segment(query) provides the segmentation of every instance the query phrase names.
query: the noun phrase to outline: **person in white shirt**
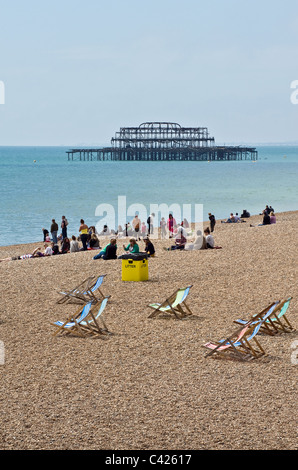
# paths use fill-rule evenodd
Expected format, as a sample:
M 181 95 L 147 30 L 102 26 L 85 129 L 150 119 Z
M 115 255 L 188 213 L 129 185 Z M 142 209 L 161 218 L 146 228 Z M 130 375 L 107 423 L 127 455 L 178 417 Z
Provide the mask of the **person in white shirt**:
M 45 249 L 44 254 L 46 256 L 51 256 L 53 253 L 52 247 L 47 245 L 47 244 L 44 245 Z
M 214 239 L 210 232 L 210 230 L 208 226 L 204 231 L 206 242 L 206 246 L 207 250 L 209 248 L 213 249 L 214 247 Z
M 72 239 L 70 242 L 70 251 L 71 253 L 75 252 L 79 252 L 80 250 L 79 244 L 75 236 L 73 234 Z

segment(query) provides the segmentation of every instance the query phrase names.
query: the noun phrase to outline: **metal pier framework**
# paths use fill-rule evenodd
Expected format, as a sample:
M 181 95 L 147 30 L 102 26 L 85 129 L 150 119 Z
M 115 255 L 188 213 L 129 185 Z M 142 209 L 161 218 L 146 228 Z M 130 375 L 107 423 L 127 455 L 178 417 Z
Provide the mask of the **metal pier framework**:
M 146 122 L 137 127 L 124 127 L 119 130 L 111 140 L 111 147 L 93 148 L 78 148 L 67 150 L 68 160 L 93 161 L 104 161 L 108 160 L 113 161 L 219 161 L 244 160 L 257 160 L 258 156 L 257 150 L 251 147 L 233 146 L 216 146 L 214 137 L 210 136 L 207 127 L 192 128 L 188 127 L 181 127 L 178 123 L 164 122 Z

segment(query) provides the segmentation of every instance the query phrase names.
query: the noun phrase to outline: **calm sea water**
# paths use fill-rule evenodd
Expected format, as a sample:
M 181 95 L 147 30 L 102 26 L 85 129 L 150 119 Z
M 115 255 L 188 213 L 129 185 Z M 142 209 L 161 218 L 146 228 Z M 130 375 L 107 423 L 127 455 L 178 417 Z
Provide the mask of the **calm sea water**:
M 60 224 L 62 214 L 69 220 L 68 235 L 78 235 L 81 217 L 89 226 L 98 224 L 102 218 L 96 214 L 96 207 L 100 204 L 111 204 L 118 212 L 118 196 L 126 196 L 127 209 L 133 203 L 143 204 L 149 213 L 151 204 L 183 205 L 187 204 L 194 208 L 195 204 L 203 204 L 203 219 L 208 220 L 208 212 L 213 212 L 217 218 L 226 218 L 231 211 L 241 213 L 244 208 L 252 214 L 259 214 L 266 204 L 272 205 L 276 212 L 292 210 L 297 210 L 298 146 L 259 146 L 259 161 L 220 162 L 68 162 L 65 147 L 0 147 L 0 180 L 1 194 L 0 215 L 1 219 L 0 246 L 12 244 L 32 242 L 42 240 L 42 227 L 49 229 L 53 217 Z

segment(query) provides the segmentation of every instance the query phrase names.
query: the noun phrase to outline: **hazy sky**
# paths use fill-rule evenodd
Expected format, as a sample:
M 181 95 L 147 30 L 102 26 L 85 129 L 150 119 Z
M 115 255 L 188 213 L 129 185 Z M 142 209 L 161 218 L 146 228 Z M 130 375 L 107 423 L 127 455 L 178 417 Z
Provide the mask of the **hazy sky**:
M 146 2 L 138 0 L 54 0 L 41 2 L 36 0 L 15 0 L 11 2 L 0 0 L 0 81 L 5 85 L 5 103 L 0 105 L 0 145 L 110 145 L 110 139 L 121 126 L 136 126 L 145 121 L 170 121 L 193 127 L 207 127 L 218 143 L 237 143 L 288 142 L 298 141 L 298 106 L 291 102 L 291 82 L 298 79 L 298 0 L 151 0 Z

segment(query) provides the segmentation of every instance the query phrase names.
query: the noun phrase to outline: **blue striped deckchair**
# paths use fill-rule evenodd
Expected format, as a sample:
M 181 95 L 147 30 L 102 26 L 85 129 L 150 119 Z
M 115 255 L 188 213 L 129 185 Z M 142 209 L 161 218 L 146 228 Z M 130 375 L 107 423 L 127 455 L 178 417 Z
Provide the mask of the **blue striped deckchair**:
M 264 323 L 272 313 L 273 309 L 269 309 L 262 319 L 258 321 L 252 321 L 248 322 L 241 328 L 234 332 L 225 339 L 215 342 L 210 342 L 203 345 L 209 351 L 205 357 L 215 354 L 220 355 L 227 355 L 238 358 L 242 360 L 249 360 L 258 358 L 266 354 L 256 337 Z
M 74 334 L 78 336 L 85 337 L 86 335 L 86 329 L 82 322 L 86 320 L 90 312 L 92 305 L 91 301 L 84 306 L 83 309 L 81 308 L 73 315 L 69 317 L 64 321 L 57 321 L 50 324 L 56 327 L 56 331 L 52 334 L 55 336 L 61 333 L 70 334 Z
M 256 324 L 263 320 L 266 315 L 266 321 L 262 322 L 261 331 L 266 333 L 270 335 L 274 335 L 278 332 L 273 323 L 273 318 L 275 318 L 275 313 L 280 304 L 280 300 L 272 303 L 259 313 L 254 315 L 249 319 L 245 320 L 241 319 L 234 320 L 234 323 L 239 324 L 244 326 L 249 323 L 250 324 Z
M 81 291 L 84 291 L 89 288 L 90 284 L 92 286 L 95 282 L 95 276 L 89 276 L 89 277 L 83 280 L 80 284 L 73 288 L 69 290 L 59 292 L 59 293 L 62 297 L 56 302 L 59 304 L 65 303 L 71 301 L 75 298 L 75 293 L 77 293 Z
M 162 313 L 166 313 L 173 314 L 176 318 L 181 319 L 193 314 L 187 305 L 185 301 L 186 298 L 189 294 L 190 289 L 193 285 L 190 285 L 185 288 L 181 288 L 177 290 L 168 298 L 162 303 L 153 303 L 148 306 L 154 310 L 149 316 L 149 318 L 153 318 L 157 316 Z
M 276 302 L 267 308 L 269 310 L 271 310 L 271 314 L 262 325 L 261 330 L 263 332 L 270 335 L 274 335 L 280 332 L 286 332 L 286 333 L 294 331 L 293 327 L 286 316 L 286 313 L 289 307 L 292 298 L 290 297 L 282 301 Z M 257 315 L 253 317 L 249 320 L 238 319 L 233 322 L 244 325 L 249 321 L 257 321 L 262 318 L 264 312 L 266 313 L 266 308 L 264 311 Z
M 63 294 L 69 302 L 76 303 L 82 303 L 91 302 L 95 303 L 101 300 L 105 297 L 100 288 L 106 275 L 106 274 L 96 277 L 91 277 L 86 280 L 78 287 L 66 293 L 61 291 L 60 294 Z
M 103 313 L 106 307 L 108 300 L 111 296 L 107 296 L 100 302 L 100 306 L 99 304 L 93 305 L 87 318 L 81 322 L 82 327 L 86 327 L 91 334 L 108 335 L 112 333 L 109 331 L 103 318 Z M 96 314 L 94 314 L 94 310 L 98 310 Z M 98 323 L 101 322 L 102 326 Z

